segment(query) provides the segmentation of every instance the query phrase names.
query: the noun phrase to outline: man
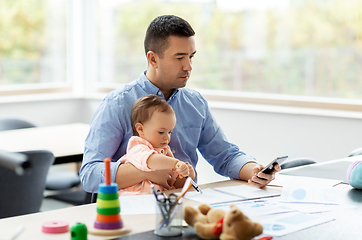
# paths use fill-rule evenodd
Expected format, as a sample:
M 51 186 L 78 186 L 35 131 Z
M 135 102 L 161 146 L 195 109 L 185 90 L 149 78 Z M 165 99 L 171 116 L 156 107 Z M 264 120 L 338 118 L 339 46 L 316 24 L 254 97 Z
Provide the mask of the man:
M 149 94 L 153 94 L 163 97 L 173 108 L 176 115 L 177 122 L 169 144 L 175 157 L 181 161 L 188 162 L 195 168 L 198 160 L 197 148 L 218 174 L 247 181 L 254 186 L 263 187 L 274 179 L 275 172 L 280 170 L 279 166 L 270 174 L 259 173 L 258 177 L 254 175 L 261 170 L 262 166 L 257 164 L 254 158 L 240 151 L 237 146 L 228 142 L 225 136 L 211 114 L 207 101 L 197 91 L 185 88 L 192 69 L 192 59 L 196 52 L 194 36 L 195 32 L 188 22 L 176 16 L 167 15 L 158 17 L 151 22 L 147 30 L 144 45 L 149 67 L 138 79 L 108 94 L 97 109 L 92 119 L 90 131 L 85 142 L 85 149 L 83 163 L 80 171 L 80 175 L 83 187 L 87 192 L 97 192 L 99 183 L 104 182 L 104 170 L 103 159 L 109 156 L 112 160 L 111 167 L 112 179 L 121 188 L 127 187 L 148 179 L 169 189 L 176 179 L 171 179 L 171 170 L 166 170 L 150 172 L 144 172 L 137 169 L 132 164 L 121 164 L 116 161 L 126 153 L 127 142 L 132 135 L 132 130 L 130 119 L 132 104 L 136 99 Z

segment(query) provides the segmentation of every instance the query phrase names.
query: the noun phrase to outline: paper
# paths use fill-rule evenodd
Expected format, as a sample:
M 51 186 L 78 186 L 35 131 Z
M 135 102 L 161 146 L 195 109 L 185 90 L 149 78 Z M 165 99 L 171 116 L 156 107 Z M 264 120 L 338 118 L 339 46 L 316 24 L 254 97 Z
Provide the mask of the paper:
M 333 204 L 339 204 L 337 203 L 338 197 L 337 198 L 339 190 L 338 192 L 337 190 L 331 187 L 327 188 L 307 187 L 303 186 L 284 186 L 283 189 L 282 194 L 280 200 L 282 202 L 292 202 L 297 203 L 295 202 L 304 203 L 312 203 Z
M 210 188 L 203 190 L 203 194 L 195 192 L 191 192 L 186 194 L 186 198 L 195 201 L 204 203 L 213 204 L 232 202 L 243 200 L 256 199 L 265 197 L 277 196 L 281 194 L 270 191 L 260 189 L 252 187 L 245 185 L 239 185 L 237 186 L 228 187 L 214 188 Z
M 246 185 L 240 185 L 236 186 L 227 187 L 213 188 L 218 191 L 232 195 L 237 196 L 243 199 L 254 199 L 266 197 L 278 196 L 281 194 L 279 193 L 278 193 L 253 187 Z
M 121 214 L 124 215 L 128 215 L 147 214 L 155 214 L 156 212 L 156 206 L 157 208 L 155 197 L 154 195 L 134 195 L 130 196 L 121 196 L 119 197 L 121 209 Z
M 273 198 L 269 198 L 271 199 L 263 199 L 248 201 L 242 201 L 224 204 L 220 204 L 212 205 L 213 208 L 217 208 L 222 209 L 226 211 L 230 211 L 230 205 L 232 204 L 236 206 L 246 215 L 250 218 L 252 218 L 256 216 L 262 216 L 266 215 L 283 213 L 295 211 L 295 210 L 288 207 L 282 204 L 280 204 L 278 200 Z
M 234 196 L 224 193 L 217 191 L 216 190 L 211 188 L 206 188 L 208 189 L 204 189 L 202 194 L 201 194 L 197 192 L 188 192 L 185 196 L 185 198 L 195 201 L 210 204 L 223 203 L 227 202 L 240 201 L 240 197 Z
M 290 209 L 292 209 L 299 212 L 306 213 L 318 213 L 330 211 L 340 210 L 343 209 L 353 208 L 357 207 L 352 205 L 346 204 L 339 205 L 333 204 L 324 204 L 316 203 L 318 204 L 310 203 L 283 203 L 285 202 L 281 203 L 280 204 Z
M 290 212 L 292 213 L 278 214 L 274 215 L 270 215 L 270 217 L 259 217 L 259 219 L 251 219 L 254 221 L 258 221 L 263 227 L 263 234 L 275 236 L 281 236 L 304 229 L 324 223 L 334 220 L 333 218 L 327 217 L 317 216 L 319 215 L 306 214 L 295 212 Z

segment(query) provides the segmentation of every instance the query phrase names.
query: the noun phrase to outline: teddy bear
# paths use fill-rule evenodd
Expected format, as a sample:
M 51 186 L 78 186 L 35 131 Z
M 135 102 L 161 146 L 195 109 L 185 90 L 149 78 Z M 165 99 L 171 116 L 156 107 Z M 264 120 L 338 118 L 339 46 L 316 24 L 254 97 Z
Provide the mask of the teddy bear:
M 200 238 L 207 239 L 234 240 L 250 240 L 254 237 L 260 235 L 263 231 L 263 227 L 259 223 L 253 222 L 245 215 L 242 212 L 238 207 L 234 205 L 230 205 L 230 211 L 227 212 L 221 209 L 213 208 L 209 205 L 204 203 L 199 205 L 197 209 L 191 206 L 185 206 L 184 211 L 184 219 L 189 225 L 194 227 L 196 233 Z

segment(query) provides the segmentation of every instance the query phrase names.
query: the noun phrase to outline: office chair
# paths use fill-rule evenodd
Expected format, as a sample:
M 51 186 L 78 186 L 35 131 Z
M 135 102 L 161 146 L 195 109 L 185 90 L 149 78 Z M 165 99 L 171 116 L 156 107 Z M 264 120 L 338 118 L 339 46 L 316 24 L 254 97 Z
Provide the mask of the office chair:
M 76 206 L 85 204 L 94 203 L 92 199 L 92 193 L 90 193 L 86 192 L 83 188 L 78 188 L 76 189 L 72 189 L 65 191 L 60 192 L 62 193 L 56 194 L 52 194 L 45 197 L 46 198 L 54 199 L 63 202 Z
M 289 160 L 288 160 L 280 165 L 281 169 L 284 169 L 296 167 L 306 165 L 317 163 L 317 161 L 312 158 L 304 157 L 300 157 L 302 158 L 297 158 Z
M 0 119 L 0 131 L 11 130 L 17 129 L 28 128 L 36 127 L 35 125 L 27 121 L 21 119 L 11 118 L 3 118 L 5 119 Z
M 362 155 L 362 147 L 360 148 L 355 149 L 351 152 L 350 153 L 348 156 L 349 157 L 360 155 Z
M 50 167 L 54 161 L 54 156 L 52 152 L 45 150 L 36 150 L 30 151 L 19 152 L 26 155 L 30 164 L 29 171 L 24 173 L 23 175 L 17 175 L 13 170 L 0 166 L 0 218 L 10 217 L 15 216 L 39 212 L 43 200 L 43 196 L 47 174 Z
M 83 189 L 79 190 L 78 189 L 71 192 L 71 189 L 75 187 L 80 185 L 80 179 L 77 173 L 71 172 L 57 172 L 53 171 L 48 173 L 46 180 L 45 189 L 52 191 L 66 191 L 62 197 L 62 192 L 58 193 L 54 195 L 54 199 L 55 199 L 68 203 L 75 205 L 79 205 L 81 203 L 87 203 L 90 201 L 86 199 L 87 195 Z M 21 129 L 28 128 L 37 127 L 32 123 L 23 119 L 15 118 L 2 118 L 0 121 L 0 131 Z

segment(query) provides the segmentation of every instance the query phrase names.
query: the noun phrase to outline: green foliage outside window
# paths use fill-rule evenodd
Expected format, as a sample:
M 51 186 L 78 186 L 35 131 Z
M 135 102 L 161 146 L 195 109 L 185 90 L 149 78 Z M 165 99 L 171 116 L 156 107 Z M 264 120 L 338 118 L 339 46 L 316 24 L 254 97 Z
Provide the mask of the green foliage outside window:
M 286 9 L 267 9 L 262 11 L 250 9 L 239 9 L 227 10 L 218 8 L 217 1 L 204 2 L 162 1 L 139 0 L 126 2 L 113 7 L 114 15 L 111 26 L 114 30 L 114 49 L 112 49 L 114 65 L 112 78 L 99 77 L 101 82 L 124 83 L 131 81 L 139 76 L 140 72 L 146 69 L 147 64 L 143 48 L 143 42 L 145 31 L 150 21 L 160 14 L 174 14 L 182 17 L 189 21 L 196 31 L 195 35 L 197 51 L 193 66 L 193 72 L 188 84 L 189 87 L 222 90 L 297 95 L 361 99 L 362 93 L 362 0 L 310 0 L 300 1 L 292 0 Z M 50 82 L 54 77 L 50 74 L 43 74 L 51 68 L 47 65 L 50 61 L 48 57 L 49 45 L 54 42 L 44 30 L 59 28 L 51 25 L 49 2 L 58 2 L 49 0 L 0 0 L 0 85 L 6 85 L 42 82 L 45 75 Z M 101 46 L 96 50 L 102 57 L 102 51 L 109 46 Z M 61 29 L 63 41 L 65 42 L 65 31 Z M 104 26 L 98 25 L 100 33 Z M 52 66 L 60 66 L 56 61 Z M 258 42 L 259 45 L 253 45 L 253 41 Z M 100 19 L 107 16 L 99 15 Z M 66 72 L 61 68 L 60 72 Z M 101 56 L 100 62 L 104 61 Z
M 362 1 L 343 1 L 337 0 L 315 1 L 311 0 L 301 1 L 291 1 L 290 5 L 286 10 L 270 9 L 263 12 L 261 17 L 255 19 L 264 21 L 264 52 L 262 57 L 250 58 L 247 53 L 249 47 L 245 40 L 246 28 L 252 28 L 253 21 L 247 21 L 249 16 L 261 14 L 255 10 L 223 10 L 217 7 L 216 3 L 183 3 L 152 1 L 145 0 L 128 2 L 117 7 L 115 24 L 117 31 L 116 39 L 117 43 L 116 58 L 118 64 L 116 68 L 117 74 L 113 82 L 126 83 L 138 77 L 139 73 L 146 68 L 146 59 L 143 52 L 143 40 L 146 28 L 149 22 L 158 15 L 167 14 L 174 14 L 180 16 L 189 21 L 196 31 L 195 37 L 196 41 L 197 53 L 194 60 L 192 77 L 187 85 L 191 87 L 221 90 L 330 97 L 353 98 L 361 98 L 362 94 Z
M 20 83 L 30 83 L 39 81 L 39 62 L 45 47 L 44 26 L 45 22 L 44 1 L 38 0 L 0 0 L 0 74 L 0 85 L 4 85 Z

